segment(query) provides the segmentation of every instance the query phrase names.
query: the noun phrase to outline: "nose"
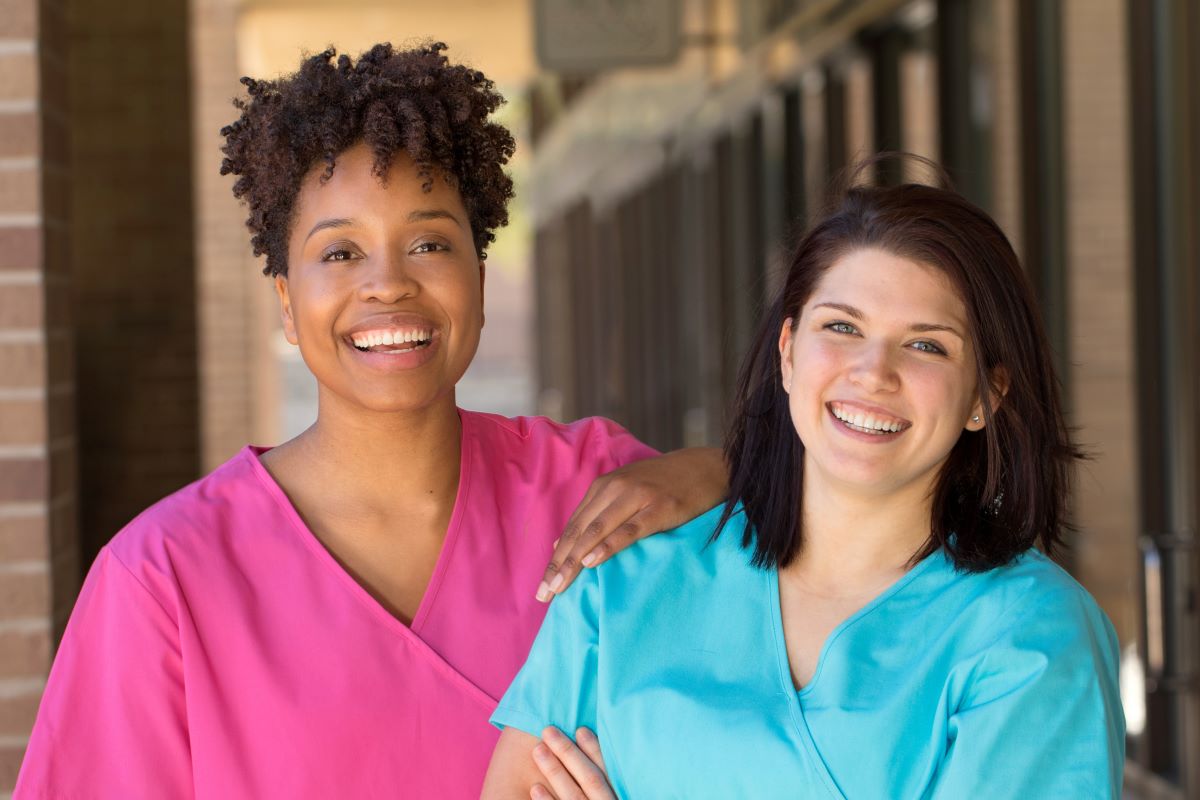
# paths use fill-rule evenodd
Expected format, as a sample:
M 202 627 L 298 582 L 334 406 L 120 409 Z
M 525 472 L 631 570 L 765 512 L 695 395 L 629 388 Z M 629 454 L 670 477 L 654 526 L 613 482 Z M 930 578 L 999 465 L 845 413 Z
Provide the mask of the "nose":
M 869 393 L 888 392 L 896 390 L 899 385 L 899 376 L 893 361 L 893 350 L 886 342 L 878 342 L 863 347 L 852 367 L 850 379 Z
M 360 273 L 362 277 L 359 287 L 359 296 L 362 301 L 395 304 L 407 298 L 416 296 L 420 291 L 420 285 L 403 257 L 388 255 L 368 260 L 362 266 Z

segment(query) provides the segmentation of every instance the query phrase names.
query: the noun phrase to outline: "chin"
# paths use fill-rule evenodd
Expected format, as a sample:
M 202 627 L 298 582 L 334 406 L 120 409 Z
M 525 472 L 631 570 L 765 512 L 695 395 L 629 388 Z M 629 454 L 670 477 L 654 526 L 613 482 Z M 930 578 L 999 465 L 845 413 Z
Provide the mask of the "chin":
M 827 481 L 871 494 L 888 491 L 905 482 L 884 464 L 843 461 L 818 468 Z

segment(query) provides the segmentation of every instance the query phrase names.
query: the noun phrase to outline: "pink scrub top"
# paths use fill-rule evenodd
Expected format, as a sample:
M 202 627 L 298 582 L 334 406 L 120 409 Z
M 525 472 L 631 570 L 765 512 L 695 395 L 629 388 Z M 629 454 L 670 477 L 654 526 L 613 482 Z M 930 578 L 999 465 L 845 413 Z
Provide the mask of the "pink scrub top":
M 257 458 L 262 449 L 248 447 L 212 474 L 153 505 L 103 548 L 85 582 L 53 665 L 15 791 L 15 798 L 190 798 L 477 798 L 498 733 L 487 720 L 527 655 L 546 610 L 533 596 L 557 536 L 594 477 L 654 453 L 613 422 L 594 418 L 563 426 L 542 418 L 515 418 L 462 411 L 462 454 L 458 496 L 439 559 L 410 628 L 388 613 L 324 550 Z

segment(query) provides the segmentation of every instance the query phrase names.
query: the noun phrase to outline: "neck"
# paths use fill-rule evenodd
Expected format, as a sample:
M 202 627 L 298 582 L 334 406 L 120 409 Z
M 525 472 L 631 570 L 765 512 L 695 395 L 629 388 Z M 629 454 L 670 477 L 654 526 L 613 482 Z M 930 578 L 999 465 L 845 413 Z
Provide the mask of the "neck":
M 365 413 L 360 409 L 345 409 L 334 399 L 321 396 L 317 421 L 307 430 L 283 446 L 293 451 L 292 456 L 318 476 L 330 492 L 370 507 L 383 508 L 408 505 L 415 501 L 453 504 L 457 492 L 460 466 L 461 424 L 452 394 L 429 407 L 410 412 Z
M 803 576 L 810 585 L 826 587 L 833 593 L 870 589 L 881 581 L 890 582 L 908 570 L 912 559 L 929 537 L 931 525 L 931 487 L 918 485 L 885 495 L 866 496 L 850 487 L 831 485 L 806 469 L 802 513 L 804 542 L 800 554 L 787 569 Z

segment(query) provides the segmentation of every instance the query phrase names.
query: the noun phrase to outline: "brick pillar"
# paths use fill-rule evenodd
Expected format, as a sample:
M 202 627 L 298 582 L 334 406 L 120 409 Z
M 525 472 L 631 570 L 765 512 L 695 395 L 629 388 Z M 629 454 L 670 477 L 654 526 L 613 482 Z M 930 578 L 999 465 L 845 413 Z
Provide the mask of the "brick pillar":
M 1071 423 L 1080 427 L 1079 438 L 1096 456 L 1079 470 L 1074 515 L 1082 534 L 1074 538 L 1076 573 L 1112 619 L 1123 644 L 1137 641 L 1140 611 L 1136 588 L 1138 572 L 1138 521 L 1133 296 L 1133 263 L 1130 177 L 1129 107 L 1126 5 L 1122 0 L 1068 0 L 1062 4 L 1065 174 L 1071 368 L 1065 379 L 1071 387 Z
M 1018 94 L 1019 70 L 1016 0 L 993 0 L 991 12 L 992 27 L 991 54 L 991 70 L 992 96 L 994 105 L 992 147 L 992 214 L 1009 238 L 1018 254 L 1023 254 L 1020 173 L 1020 106 Z
M 280 379 L 278 361 L 272 350 L 272 334 L 279 329 L 278 311 L 270 281 L 260 273 L 265 262 L 252 258 L 246 222 L 247 210 L 232 197 L 233 177 L 218 175 L 222 157 L 220 129 L 238 117 L 231 99 L 243 93 L 237 48 L 237 23 L 241 0 L 192 0 L 190 37 L 194 96 L 192 125 L 196 223 L 197 306 L 202 466 L 205 471 L 215 468 L 247 443 L 275 444 L 281 436 Z
M 41 694 L 52 653 L 79 584 L 73 365 L 69 293 L 68 223 L 64 7 L 58 0 L 0 0 L 0 19 L 4 20 L 4 38 L 0 39 L 0 798 L 11 792 Z

